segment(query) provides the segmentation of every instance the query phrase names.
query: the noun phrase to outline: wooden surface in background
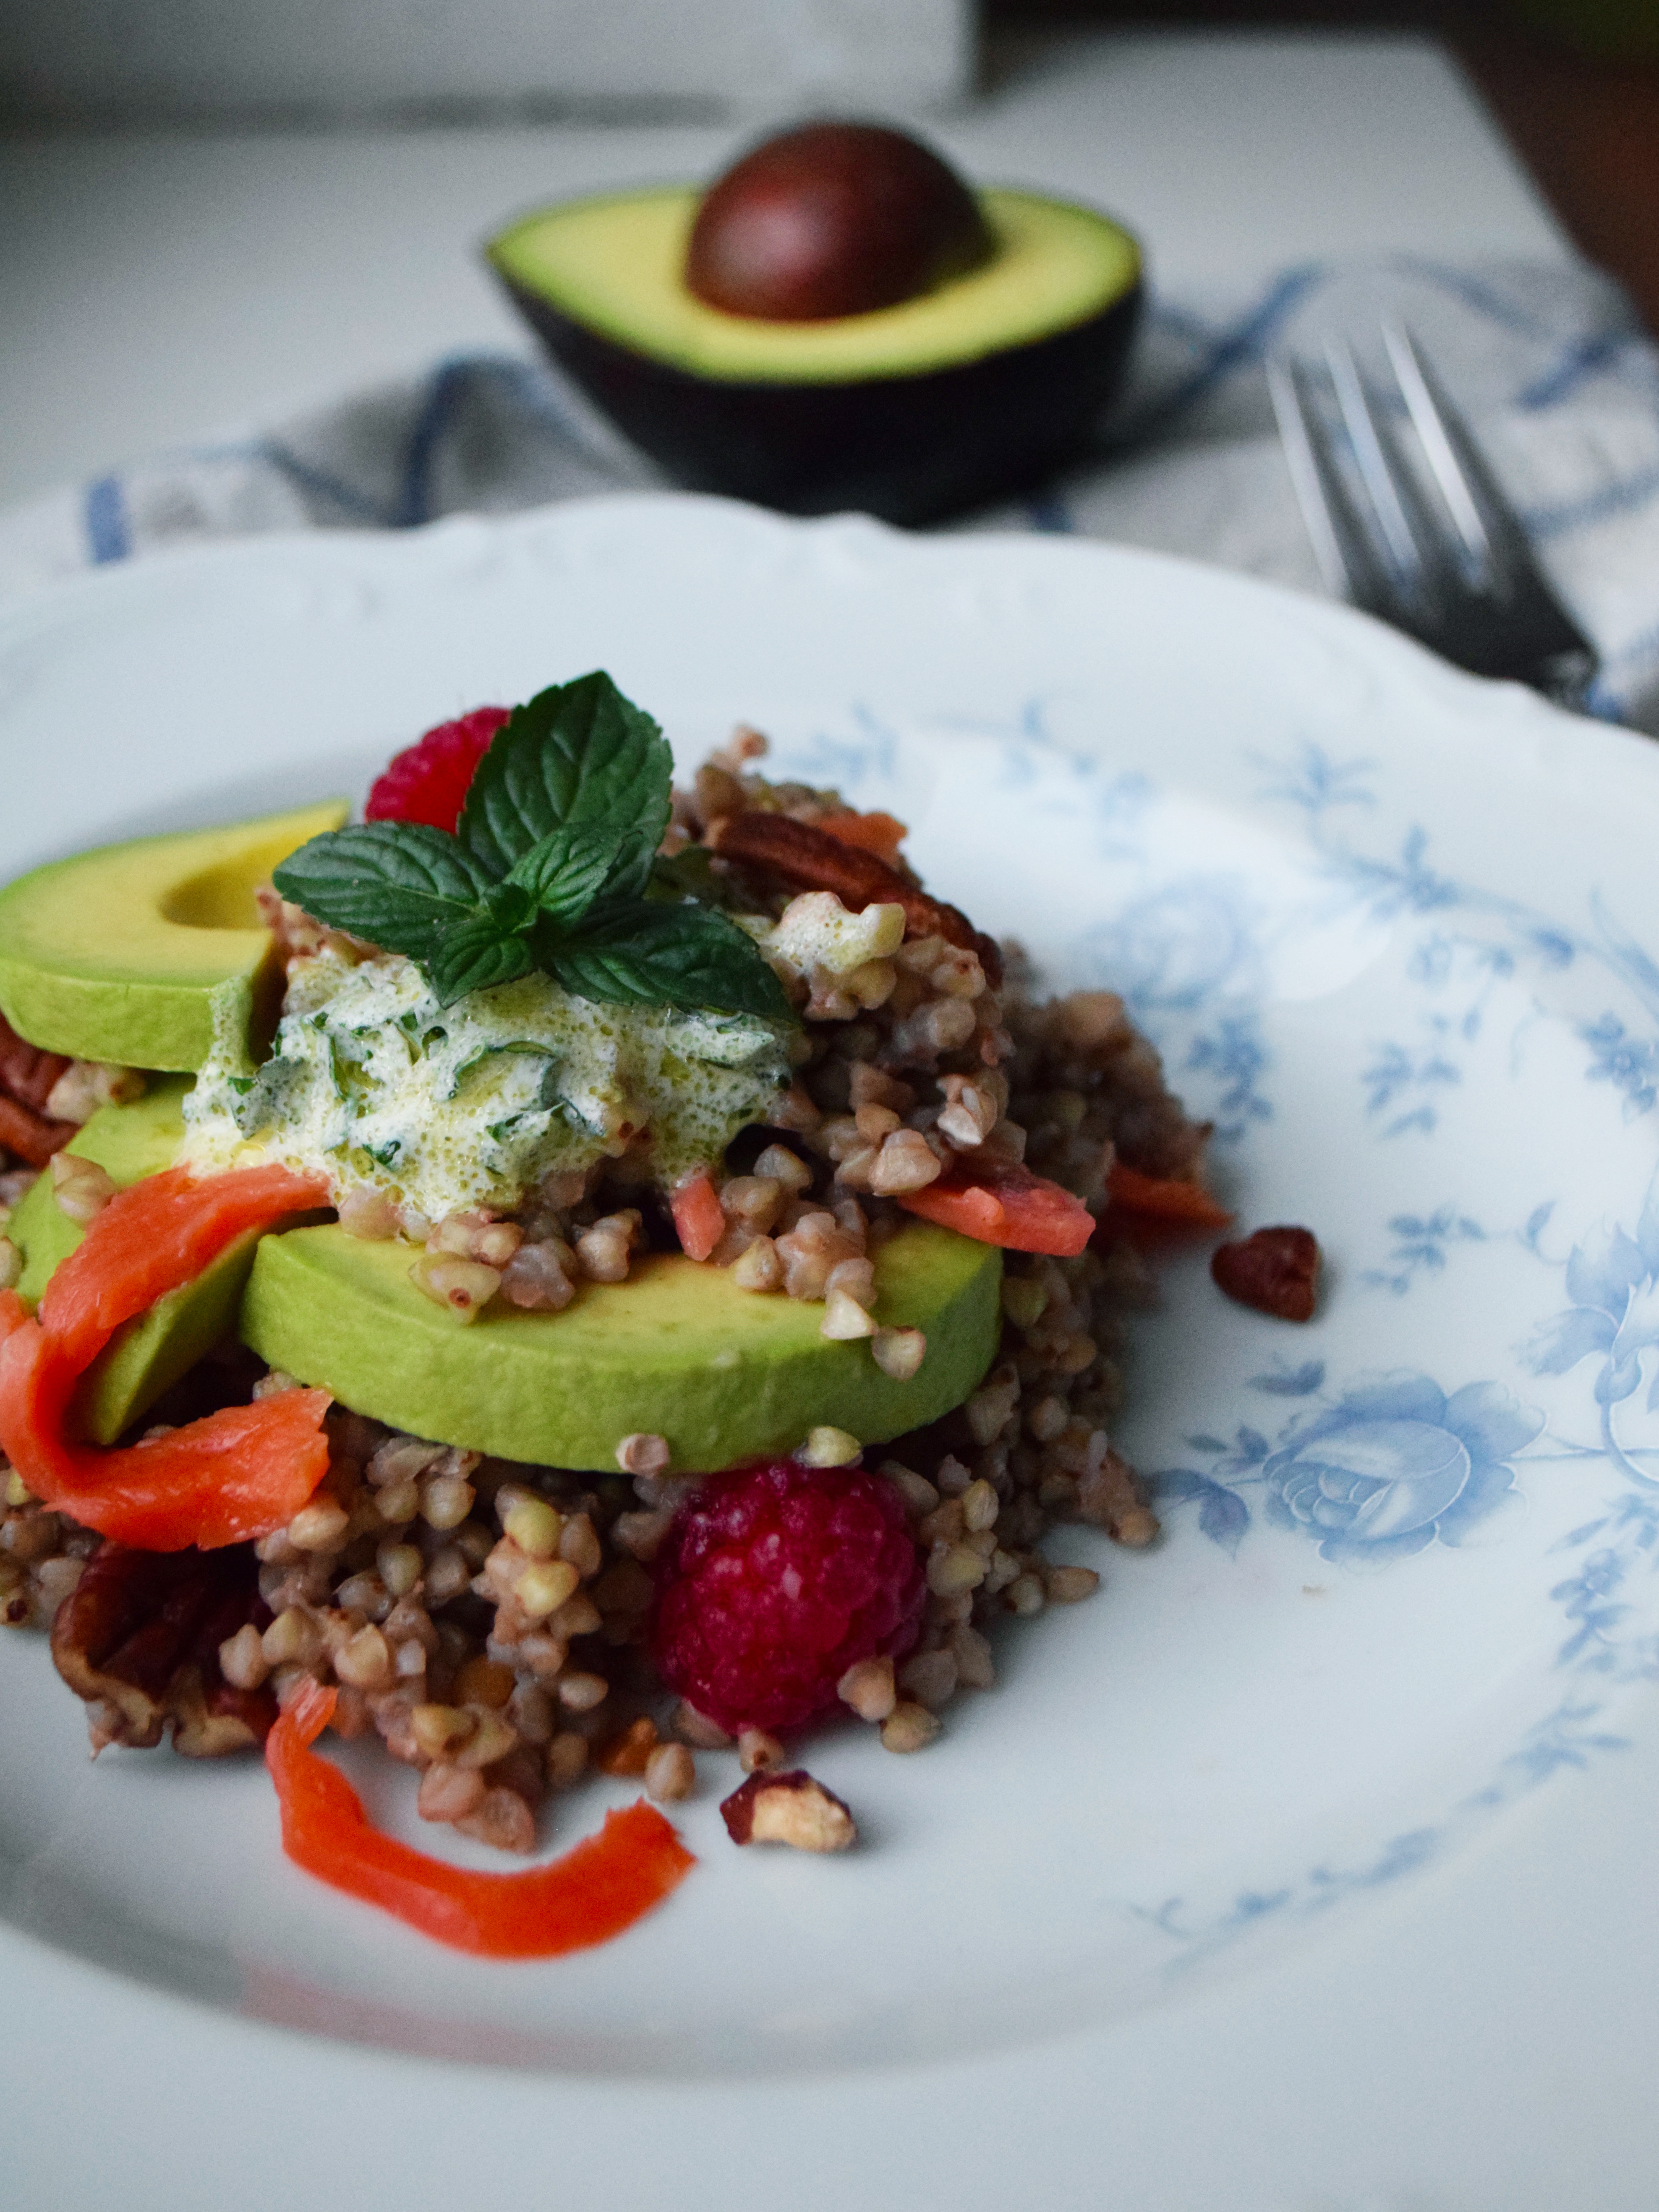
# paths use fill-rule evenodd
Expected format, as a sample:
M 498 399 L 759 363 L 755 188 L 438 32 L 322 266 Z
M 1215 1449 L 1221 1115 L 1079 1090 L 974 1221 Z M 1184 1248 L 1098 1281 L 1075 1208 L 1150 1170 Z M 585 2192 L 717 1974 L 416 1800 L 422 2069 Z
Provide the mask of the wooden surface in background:
M 1626 284 L 1652 331 L 1659 335 L 1659 62 L 1597 59 L 1518 28 L 1501 0 L 985 0 L 989 28 L 1060 22 L 1167 27 L 1285 27 L 1410 30 L 1440 36 L 1455 53 L 1569 233 L 1585 253 Z
M 1573 238 L 1588 256 L 1620 278 L 1633 297 L 1650 331 L 1659 333 L 1659 66 L 1595 60 L 1514 37 L 1476 36 L 1453 40 L 1454 49 Z

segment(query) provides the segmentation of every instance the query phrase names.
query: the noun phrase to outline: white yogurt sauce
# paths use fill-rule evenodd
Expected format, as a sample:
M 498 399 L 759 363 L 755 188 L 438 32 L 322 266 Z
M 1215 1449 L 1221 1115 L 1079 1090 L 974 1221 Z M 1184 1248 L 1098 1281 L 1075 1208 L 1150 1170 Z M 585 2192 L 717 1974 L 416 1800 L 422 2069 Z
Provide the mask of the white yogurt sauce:
M 332 949 L 294 964 L 272 1057 L 256 1073 L 216 1052 L 185 1103 L 185 1160 L 206 1170 L 246 1161 L 251 1146 L 285 1165 L 326 1172 L 335 1197 L 352 1187 L 378 1188 L 428 1218 L 480 1206 L 508 1210 L 540 1176 L 620 1154 L 648 1132 L 652 1173 L 665 1186 L 717 1159 L 740 1128 L 758 1120 L 790 1078 L 787 1026 L 749 1017 L 599 1005 L 565 993 L 541 974 L 471 994 L 441 1008 L 418 967 L 403 957 L 380 954 L 356 963 Z

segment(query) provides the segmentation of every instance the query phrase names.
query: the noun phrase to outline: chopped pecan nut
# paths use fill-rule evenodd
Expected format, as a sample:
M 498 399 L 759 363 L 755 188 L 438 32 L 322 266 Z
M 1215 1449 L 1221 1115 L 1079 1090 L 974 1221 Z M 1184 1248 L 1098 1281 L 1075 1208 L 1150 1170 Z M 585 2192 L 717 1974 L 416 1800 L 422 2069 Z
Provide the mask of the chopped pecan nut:
M 738 1844 L 775 1842 L 799 1850 L 825 1854 L 847 1850 L 856 1841 L 857 1827 L 848 1805 L 802 1769 L 779 1772 L 764 1769 L 753 1774 L 720 1804 L 720 1810 L 732 1839 Z
M 215 1758 L 262 1743 L 277 1716 L 276 1697 L 268 1690 L 243 1691 L 218 1680 L 210 1686 L 204 1681 L 200 1667 L 185 1667 L 175 1677 L 168 1695 L 168 1710 L 174 1721 L 173 1747 L 179 1754 L 192 1758 Z
M 58 1613 L 52 1634 L 52 1654 L 61 1676 L 93 1709 L 94 1746 L 114 1742 L 136 1747 L 153 1747 L 172 1722 L 174 1748 L 187 1757 L 213 1757 L 261 1741 L 276 1717 L 276 1699 L 267 1689 L 240 1690 L 225 1682 L 218 1664 L 218 1648 L 250 1620 L 262 1627 L 270 1618 L 258 1596 L 256 1560 L 248 1547 L 210 1553 L 149 1553 L 107 1542 L 90 1562 Z
M 43 1168 L 53 1155 L 79 1133 L 76 1123 L 49 1120 L 9 1096 L 0 1095 L 0 1145 L 33 1168 Z
M 0 1016 L 0 1090 L 36 1115 L 44 1117 L 52 1091 L 71 1063 L 65 1056 L 41 1050 L 27 1043 Z
M 266 1687 L 240 1688 L 225 1680 L 219 1662 L 219 1650 L 250 1622 L 260 1630 L 270 1622 L 269 1608 L 259 1600 L 256 1566 L 250 1554 L 239 1552 L 234 1559 L 225 1553 L 206 1555 L 221 1568 L 216 1595 L 210 1600 L 198 1623 L 185 1662 L 175 1676 L 167 1704 L 175 1718 L 172 1747 L 183 1756 L 212 1758 L 252 1745 L 262 1745 L 277 1712 L 275 1693 Z
M 1000 953 L 995 941 L 978 931 L 959 909 L 931 897 L 903 875 L 873 854 L 846 843 L 814 825 L 779 814 L 752 809 L 720 817 L 709 829 L 707 842 L 717 854 L 775 875 L 801 890 L 830 891 L 854 912 L 873 903 L 898 903 L 905 908 L 908 932 L 917 936 L 938 935 L 960 949 L 975 953 L 994 988 L 1001 982 Z
M 1277 1317 L 1298 1322 L 1309 1321 L 1315 1310 L 1321 1261 L 1320 1249 L 1312 1233 L 1304 1227 L 1284 1225 L 1261 1229 L 1242 1241 L 1220 1245 L 1212 1257 L 1211 1273 L 1218 1287 L 1232 1299 Z

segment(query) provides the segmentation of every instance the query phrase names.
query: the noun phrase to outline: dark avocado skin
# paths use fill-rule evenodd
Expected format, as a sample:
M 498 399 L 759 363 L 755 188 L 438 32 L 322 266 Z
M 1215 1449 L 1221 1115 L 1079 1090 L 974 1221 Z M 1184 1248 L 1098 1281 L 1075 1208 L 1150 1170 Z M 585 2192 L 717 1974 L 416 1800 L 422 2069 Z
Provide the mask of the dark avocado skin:
M 923 374 L 833 384 L 777 384 L 708 380 L 620 344 L 568 318 L 542 296 L 502 276 L 509 295 L 555 360 L 632 441 L 682 485 L 807 516 L 856 509 L 902 526 L 926 524 L 1027 489 L 1078 454 L 1121 382 L 1142 310 L 1144 289 L 1139 283 L 1098 316 L 1036 341 Z

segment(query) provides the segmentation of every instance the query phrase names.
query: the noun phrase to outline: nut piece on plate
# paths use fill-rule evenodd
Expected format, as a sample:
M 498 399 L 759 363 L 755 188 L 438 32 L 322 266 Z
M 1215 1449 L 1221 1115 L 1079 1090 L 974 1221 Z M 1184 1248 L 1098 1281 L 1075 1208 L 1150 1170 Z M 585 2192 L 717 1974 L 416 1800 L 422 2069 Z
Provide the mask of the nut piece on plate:
M 856 1826 L 848 1805 L 801 1769 L 781 1772 L 763 1769 L 754 1773 L 720 1806 L 732 1840 L 739 1844 L 774 1842 L 802 1850 L 826 1853 L 848 1850 L 857 1839 Z
M 1211 1271 L 1217 1285 L 1231 1298 L 1279 1318 L 1304 1322 L 1312 1316 L 1316 1301 L 1321 1257 L 1318 1243 L 1311 1232 L 1304 1227 L 1284 1225 L 1261 1229 L 1244 1240 L 1219 1246 L 1212 1256 Z
M 219 1662 L 219 1649 L 251 1621 L 258 1626 L 270 1617 L 259 1600 L 254 1561 L 242 1547 L 212 1553 L 148 1553 L 107 1543 L 87 1566 L 76 1588 L 58 1610 L 52 1632 L 51 1652 L 60 1675 L 88 1703 L 94 1751 L 108 1743 L 151 1748 L 172 1722 L 174 1750 L 190 1757 L 214 1757 L 262 1742 L 276 1714 L 276 1698 L 264 1686 L 245 1690 L 226 1680 Z

